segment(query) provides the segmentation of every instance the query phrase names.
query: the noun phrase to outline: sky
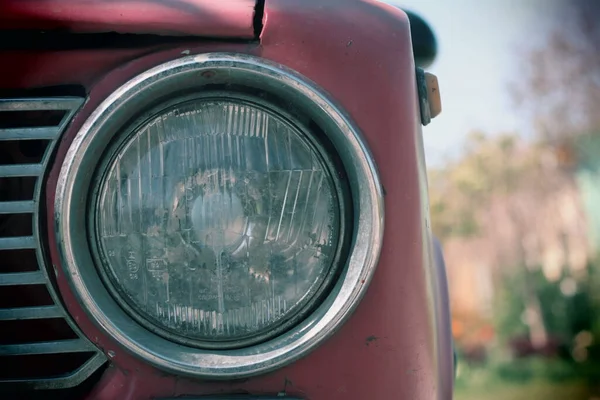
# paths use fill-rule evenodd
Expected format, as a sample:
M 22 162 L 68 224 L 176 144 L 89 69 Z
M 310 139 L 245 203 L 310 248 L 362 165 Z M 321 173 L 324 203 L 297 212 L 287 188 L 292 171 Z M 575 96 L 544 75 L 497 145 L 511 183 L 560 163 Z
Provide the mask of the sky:
M 529 135 L 531 126 L 510 98 L 509 85 L 518 85 L 520 55 L 532 45 L 541 43 L 551 27 L 552 4 L 559 0 L 388 0 L 384 2 L 412 10 L 425 19 L 432 27 L 438 40 L 438 55 L 435 62 L 427 70 L 438 77 L 442 99 L 442 113 L 423 129 L 427 166 L 441 166 L 447 160 L 460 154 L 465 137 L 475 129 L 490 134 L 513 132 Z

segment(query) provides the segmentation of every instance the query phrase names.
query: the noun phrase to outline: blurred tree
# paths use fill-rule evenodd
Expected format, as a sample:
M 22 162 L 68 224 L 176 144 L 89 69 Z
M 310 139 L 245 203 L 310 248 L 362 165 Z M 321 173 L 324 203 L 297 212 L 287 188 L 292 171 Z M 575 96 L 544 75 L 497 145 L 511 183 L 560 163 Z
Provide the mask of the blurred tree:
M 551 142 L 559 142 L 581 133 L 595 132 L 600 125 L 600 114 L 597 110 L 600 99 L 600 25 L 597 21 L 600 17 L 600 0 L 564 0 L 553 8 L 556 20 L 549 38 L 542 46 L 526 49 L 521 67 L 522 76 L 514 86 L 513 93 L 517 105 L 523 109 L 536 126 L 538 133 Z M 562 146 L 558 148 L 569 159 Z
M 553 274 L 557 280 L 562 271 L 572 271 L 562 266 L 572 262 L 573 244 L 585 224 L 576 183 L 571 173 L 576 162 L 570 139 L 583 133 L 600 132 L 600 114 L 596 110 L 600 101 L 600 24 L 596 23 L 600 15 L 600 1 L 574 0 L 559 4 L 556 8 L 557 23 L 548 41 L 538 48 L 528 49 L 521 70 L 522 75 L 514 91 L 517 104 L 534 123 L 541 142 L 534 138 L 534 142 L 523 147 L 512 134 L 489 139 L 480 134 L 473 135 L 467 146 L 466 155 L 455 167 L 454 173 L 448 176 L 463 199 L 462 204 L 454 215 L 468 225 L 477 227 L 476 234 L 484 234 L 498 247 L 496 256 L 497 266 L 520 266 L 522 270 L 518 283 L 524 307 L 524 318 L 533 346 L 543 346 L 548 337 L 539 296 L 539 282 L 531 277 L 538 264 L 547 268 L 550 264 L 543 258 L 549 247 L 562 247 L 551 251 L 564 255 L 555 263 L 560 264 Z M 436 203 L 436 211 L 448 213 L 451 208 L 446 202 L 443 207 Z M 576 210 L 570 218 L 566 216 L 568 203 Z M 460 218 L 465 214 L 478 214 L 473 220 Z M 447 227 L 443 226 L 444 233 L 453 232 Z M 443 220 L 446 224 L 452 219 L 446 216 Z
M 514 90 L 516 104 L 532 122 L 537 134 L 528 141 L 515 134 L 489 136 L 480 132 L 471 133 L 460 158 L 441 168 L 430 171 L 429 181 L 433 230 L 445 244 L 461 243 L 454 255 L 450 251 L 446 260 L 449 268 L 468 269 L 465 274 L 476 275 L 476 268 L 490 268 L 493 278 L 495 297 L 492 318 L 496 321 L 497 337 L 506 342 L 511 340 L 530 354 L 551 353 L 571 358 L 581 367 L 590 368 L 590 382 L 600 382 L 600 368 L 586 366 L 600 361 L 600 269 L 594 267 L 593 254 L 588 245 L 587 221 L 582 202 L 582 189 L 574 175 L 581 163 L 580 152 L 574 150 L 573 142 L 581 146 L 581 136 L 600 136 L 600 113 L 596 110 L 600 102 L 600 23 L 600 0 L 565 0 L 555 9 L 557 22 L 549 40 L 538 47 L 528 49 L 522 58 L 520 79 Z M 596 162 L 599 174 L 592 176 L 599 187 L 600 162 Z M 477 291 L 467 285 L 458 289 L 452 289 Z M 591 152 L 599 147 L 584 145 Z M 462 310 L 458 315 L 462 318 L 469 317 Z
M 563 0 L 554 8 L 556 21 L 552 24 L 553 30 L 548 40 L 540 46 L 528 49 L 529 53 L 523 59 L 522 76 L 515 91 L 515 99 L 535 123 L 540 138 L 553 146 L 558 163 L 570 178 L 569 184 L 577 183 L 587 209 L 587 222 L 590 229 L 588 235 L 591 240 L 591 246 L 599 249 L 597 241 L 600 234 L 600 188 L 600 166 L 597 153 L 600 143 L 600 113 L 598 109 L 600 102 L 600 12 L 600 0 Z M 588 294 L 600 290 L 597 281 L 589 280 L 585 283 L 590 287 Z M 589 312 L 588 317 L 600 320 L 600 316 Z M 592 269 L 586 268 L 587 274 L 593 273 Z
M 577 192 L 572 178 L 566 173 L 557 168 L 554 156 L 546 146 L 526 142 L 514 134 L 487 136 L 479 131 L 469 135 L 462 157 L 444 168 L 430 171 L 431 208 L 434 233 L 445 242 L 458 239 L 474 242 L 479 249 L 472 249 L 473 253 L 484 251 L 486 254 L 475 263 L 480 268 L 490 268 L 497 291 L 502 291 L 506 276 L 519 272 L 520 279 L 510 284 L 510 291 L 519 293 L 519 298 L 523 303 L 523 321 L 526 325 L 530 341 L 534 348 L 543 348 L 549 338 L 538 291 L 538 283 L 532 276 L 539 272 L 540 266 L 545 266 L 544 273 L 556 280 L 566 268 L 572 253 L 570 239 L 582 232 L 583 216 L 577 207 Z M 574 212 L 565 212 L 565 205 L 574 207 Z M 550 255 L 551 262 L 546 261 Z

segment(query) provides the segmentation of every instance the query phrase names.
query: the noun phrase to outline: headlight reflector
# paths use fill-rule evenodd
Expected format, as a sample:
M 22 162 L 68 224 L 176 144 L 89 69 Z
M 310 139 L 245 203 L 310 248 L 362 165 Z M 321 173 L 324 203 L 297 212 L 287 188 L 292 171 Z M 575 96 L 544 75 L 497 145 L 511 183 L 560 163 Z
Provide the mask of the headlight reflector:
M 105 174 L 101 177 L 95 219 L 99 258 L 109 285 L 131 313 L 142 317 L 148 327 L 172 339 L 188 344 L 222 346 L 246 344 L 276 334 L 302 316 L 312 301 L 323 291 L 334 272 L 334 261 L 340 237 L 340 205 L 334 180 L 323 157 L 304 133 L 282 116 L 257 104 L 238 99 L 203 98 L 172 105 L 131 129 L 121 144 L 110 154 Z

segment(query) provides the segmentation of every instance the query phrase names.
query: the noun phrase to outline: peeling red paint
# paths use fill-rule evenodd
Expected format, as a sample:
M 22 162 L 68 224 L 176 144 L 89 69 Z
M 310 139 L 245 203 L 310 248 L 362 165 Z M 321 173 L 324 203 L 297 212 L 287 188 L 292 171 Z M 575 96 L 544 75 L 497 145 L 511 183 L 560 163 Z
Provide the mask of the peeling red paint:
M 170 35 L 186 35 L 216 37 L 254 38 L 253 20 L 255 0 L 229 0 L 223 1 L 201 0 L 22 0 L 3 0 L 0 4 L 0 29 L 36 29 L 47 30 L 68 28 L 70 32 L 89 33 L 106 32 L 159 34 Z

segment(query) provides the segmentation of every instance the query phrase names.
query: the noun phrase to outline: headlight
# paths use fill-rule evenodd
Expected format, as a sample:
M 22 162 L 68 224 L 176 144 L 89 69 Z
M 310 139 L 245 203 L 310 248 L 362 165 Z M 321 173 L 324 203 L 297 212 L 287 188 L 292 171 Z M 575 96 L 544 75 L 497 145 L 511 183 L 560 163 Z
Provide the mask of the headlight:
M 237 347 L 274 336 L 304 316 L 330 282 L 339 263 L 336 255 L 342 247 L 341 188 L 330 172 L 333 168 L 318 144 L 283 116 L 273 110 L 240 98 L 214 97 L 205 95 L 171 105 L 124 131 L 122 142 L 109 149 L 99 182 L 100 188 L 95 206 L 92 242 L 98 245 L 98 263 L 115 298 L 141 323 L 170 339 L 199 347 Z
M 54 214 L 61 261 L 76 295 L 94 322 L 112 339 L 143 360 L 169 372 L 214 379 L 246 377 L 272 370 L 304 355 L 334 333 L 356 308 L 375 270 L 383 235 L 383 200 L 377 171 L 357 129 L 320 89 L 305 78 L 277 64 L 247 55 L 217 53 L 185 57 L 148 70 L 120 87 L 91 114 L 70 145 L 58 179 Z

